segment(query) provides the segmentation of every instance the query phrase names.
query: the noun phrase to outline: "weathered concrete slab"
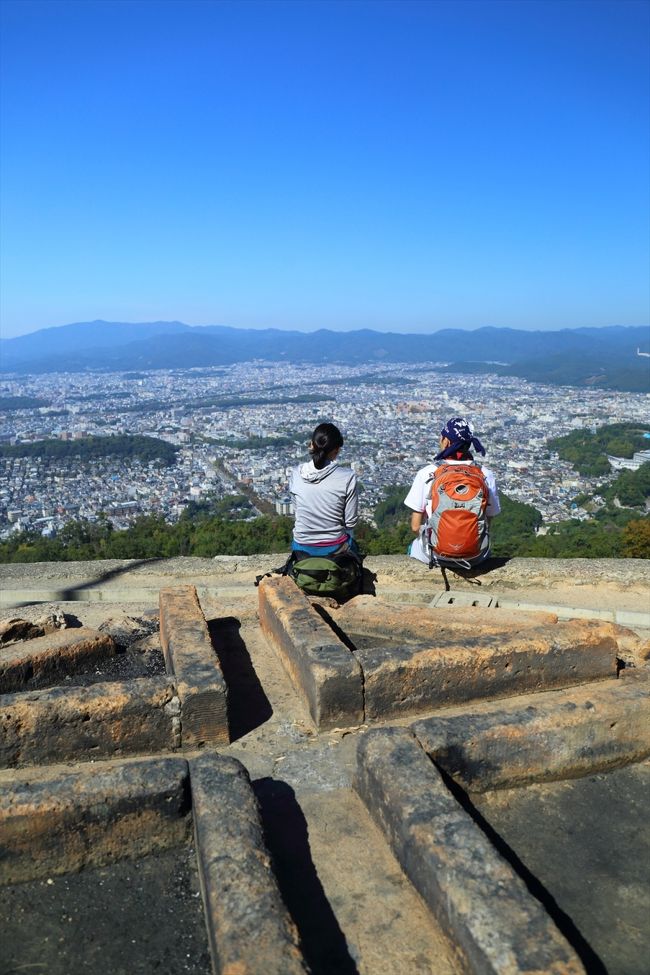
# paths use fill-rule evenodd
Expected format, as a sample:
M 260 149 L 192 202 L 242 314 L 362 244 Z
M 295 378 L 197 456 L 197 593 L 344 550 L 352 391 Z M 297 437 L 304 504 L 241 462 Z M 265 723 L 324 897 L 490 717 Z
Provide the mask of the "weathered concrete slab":
M 404 729 L 384 729 L 369 732 L 360 739 L 355 785 L 370 812 L 384 832 L 401 865 L 458 950 L 465 972 L 498 975 L 542 973 L 546 975 L 572 975 L 585 972 L 577 955 L 524 884 L 447 789 L 439 773 L 412 735 Z
M 490 633 L 508 633 L 557 623 L 557 614 L 542 612 L 524 613 L 506 609 L 496 609 L 486 613 L 482 605 L 463 607 L 462 612 L 456 613 L 453 608 L 444 603 L 422 607 L 393 605 L 376 597 L 361 595 L 338 608 L 327 610 L 328 614 L 343 631 L 355 633 L 390 635 L 398 641 L 400 637 L 419 640 L 436 638 L 441 634 L 469 633 L 486 630 Z M 472 594 L 462 593 L 465 598 Z
M 178 745 L 178 701 L 171 681 L 165 677 L 95 684 L 87 687 L 66 688 L 58 687 L 34 692 L 0 696 L 0 768 L 71 760 L 75 761 L 172 749 Z
M 173 846 L 188 838 L 191 823 L 188 766 L 182 759 L 162 758 L 126 763 L 101 763 L 74 770 L 57 768 L 44 775 L 32 771 L 15 774 L 10 780 L 0 775 L 0 884 L 15 883 L 56 874 L 72 872 L 90 864 L 97 865 L 128 857 L 134 857 Z
M 81 666 L 113 655 L 116 651 L 115 643 L 110 636 L 89 628 L 80 628 L 62 630 L 0 648 L 0 695 L 56 681 L 61 677 L 75 672 Z
M 482 709 L 458 715 L 433 717 L 415 723 L 411 728 L 427 754 L 465 788 L 477 791 L 529 782 L 575 777 L 641 760 L 650 754 L 650 670 L 624 670 L 620 678 L 572 689 L 539 694 L 497 704 L 484 705 Z
M 429 604 L 430 607 L 434 607 L 477 608 L 487 609 L 496 606 L 496 598 L 490 594 L 476 593 L 450 590 L 439 594 L 433 598 Z
M 560 619 L 582 618 L 600 620 L 635 626 L 650 626 L 650 613 L 631 611 L 626 612 L 613 609 L 561 605 L 554 603 L 553 599 L 540 603 L 534 603 L 524 600 L 515 599 L 507 595 L 475 593 L 459 590 L 449 590 L 437 594 L 428 605 L 432 607 L 443 607 L 457 609 L 480 607 L 486 609 L 544 614 Z
M 195 586 L 182 586 L 160 590 L 160 636 L 168 673 L 174 675 L 181 706 L 181 733 L 183 746 L 197 747 L 206 743 L 225 744 L 229 742 L 227 707 L 227 688 L 198 599 Z
M 509 635 L 486 627 L 474 634 L 440 633 L 434 645 L 412 644 L 361 648 L 355 654 L 363 670 L 366 720 L 376 720 L 450 706 L 464 702 L 544 690 L 616 676 L 618 648 L 612 624 L 570 621 L 552 626 L 527 629 Z
M 311 605 L 308 599 L 288 577 L 262 579 L 259 588 L 259 615 L 263 630 L 276 649 L 284 666 L 296 687 L 304 696 L 314 723 L 321 729 L 360 724 L 364 718 L 362 673 L 358 661 Z
M 303 960 L 296 930 L 282 901 L 265 844 L 257 805 L 246 769 L 234 759 L 207 754 L 190 761 L 190 769 L 197 854 L 210 944 L 215 975 L 229 973 L 247 975 L 304 975 L 308 970 Z
M 63 578 L 61 563 L 12 563 L 0 566 L 0 577 L 3 587 L 20 586 L 27 590 L 47 585 L 53 588 L 80 591 L 96 586 L 125 588 L 131 585 L 146 585 L 156 589 L 170 584 L 170 580 L 182 580 L 188 584 L 215 585 L 215 577 L 243 576 L 251 584 L 257 574 L 268 571 L 282 561 L 278 554 L 259 554 L 248 556 L 240 555 L 209 558 L 182 557 L 159 560 L 102 560 L 66 563 Z M 650 584 L 650 567 L 645 559 L 600 559 L 586 558 L 566 559 L 514 558 L 502 564 L 490 564 L 473 571 L 468 579 L 453 575 L 453 588 L 476 592 L 478 579 L 482 590 L 504 591 L 535 588 L 544 585 L 550 589 L 566 585 L 591 586 L 604 583 L 613 591 L 628 592 L 636 587 L 646 589 Z M 367 562 L 369 569 L 388 585 L 403 581 L 408 586 L 437 591 L 442 590 L 441 575 L 405 555 L 369 556 Z

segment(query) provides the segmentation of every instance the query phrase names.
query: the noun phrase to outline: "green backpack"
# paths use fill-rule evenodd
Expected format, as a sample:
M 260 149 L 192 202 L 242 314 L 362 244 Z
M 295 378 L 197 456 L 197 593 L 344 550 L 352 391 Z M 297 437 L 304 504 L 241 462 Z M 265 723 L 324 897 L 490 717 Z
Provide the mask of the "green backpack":
M 317 596 L 328 596 L 341 600 L 355 595 L 361 590 L 362 576 L 362 568 L 360 560 L 350 553 L 339 554 L 328 557 L 317 557 L 292 558 L 287 567 L 287 574 L 295 581 L 296 585 L 308 595 Z

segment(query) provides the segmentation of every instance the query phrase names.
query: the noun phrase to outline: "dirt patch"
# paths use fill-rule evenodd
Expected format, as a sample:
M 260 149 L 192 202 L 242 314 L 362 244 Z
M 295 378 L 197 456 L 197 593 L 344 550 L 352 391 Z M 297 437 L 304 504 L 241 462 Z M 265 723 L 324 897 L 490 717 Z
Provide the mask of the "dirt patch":
M 143 653 L 133 650 L 127 650 L 106 658 L 99 663 L 95 662 L 91 667 L 79 671 L 72 675 L 68 675 L 56 680 L 57 686 L 89 686 L 96 683 L 128 680 L 138 678 L 160 676 L 165 674 L 165 665 L 162 650 L 158 649 L 151 649 Z
M 116 975 L 146 975 L 172 972 L 187 975 L 209 975 L 211 967 L 194 851 L 190 846 L 137 860 L 120 862 L 107 867 L 83 870 L 79 873 L 0 888 L 0 941 L 2 945 L 2 975 L 43 972 L 49 975 L 81 975 L 91 971 Z
M 160 676 L 165 674 L 164 658 L 161 649 L 144 652 L 126 651 L 99 661 L 94 661 L 85 668 L 81 668 L 71 675 L 49 674 L 31 680 L 24 690 L 29 692 L 56 686 L 70 687 L 89 686 L 98 683 L 128 680 L 136 678 Z

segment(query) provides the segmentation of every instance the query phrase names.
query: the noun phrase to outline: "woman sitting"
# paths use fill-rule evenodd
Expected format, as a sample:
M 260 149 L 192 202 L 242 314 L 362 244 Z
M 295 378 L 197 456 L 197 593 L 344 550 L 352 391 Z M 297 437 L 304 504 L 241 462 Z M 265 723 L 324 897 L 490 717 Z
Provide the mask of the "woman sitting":
M 313 556 L 326 556 L 347 551 L 357 552 L 352 533 L 358 521 L 358 490 L 356 476 L 353 470 L 339 465 L 338 456 L 344 441 L 339 429 L 331 423 L 321 423 L 314 430 L 309 448 L 312 460 L 292 470 L 288 488 L 295 507 L 295 520 L 292 549 Z

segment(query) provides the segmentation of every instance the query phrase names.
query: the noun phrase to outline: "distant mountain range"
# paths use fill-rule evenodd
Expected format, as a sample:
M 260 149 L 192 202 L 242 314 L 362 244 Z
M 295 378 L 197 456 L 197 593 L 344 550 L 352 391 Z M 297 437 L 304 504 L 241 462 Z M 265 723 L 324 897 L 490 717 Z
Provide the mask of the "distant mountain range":
M 637 355 L 637 351 L 650 352 L 650 327 L 579 328 L 545 332 L 486 327 L 472 331 L 445 329 L 428 334 L 381 333 L 367 329 L 347 332 L 321 330 L 309 333 L 273 329 L 259 330 L 238 329 L 222 326 L 189 326 L 180 322 L 127 323 L 95 321 L 40 330 L 24 336 L 0 341 L 0 372 L 22 374 L 61 372 L 172 369 L 217 366 L 252 360 L 350 364 L 433 361 L 450 363 L 448 371 L 471 372 L 497 372 L 546 383 L 641 391 L 650 390 L 650 358 Z

